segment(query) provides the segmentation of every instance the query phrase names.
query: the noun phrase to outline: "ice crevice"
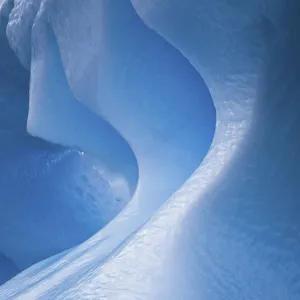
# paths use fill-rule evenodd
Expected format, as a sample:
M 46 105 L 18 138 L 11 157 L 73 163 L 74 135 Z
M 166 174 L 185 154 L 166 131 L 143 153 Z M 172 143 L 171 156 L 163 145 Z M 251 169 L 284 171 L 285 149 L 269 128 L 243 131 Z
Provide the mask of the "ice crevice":
M 29 108 L 27 127 L 31 134 L 62 145 L 77 147 L 98 157 L 114 175 L 124 177 L 129 186 L 130 202 L 111 222 L 89 239 L 69 250 L 35 264 L 0 287 L 0 299 L 201 299 L 205 300 L 258 299 L 299 299 L 300 260 L 299 255 L 299 144 L 297 137 L 299 126 L 299 20 L 300 3 L 295 0 L 256 0 L 245 3 L 228 0 L 190 0 L 74 1 L 29 1 L 15 0 L 8 22 L 7 34 L 11 47 L 31 74 Z M 212 98 L 217 113 L 216 130 L 210 150 L 202 162 L 207 150 L 201 138 L 207 128 L 215 128 L 209 121 L 215 112 L 211 101 L 200 101 L 199 94 Z

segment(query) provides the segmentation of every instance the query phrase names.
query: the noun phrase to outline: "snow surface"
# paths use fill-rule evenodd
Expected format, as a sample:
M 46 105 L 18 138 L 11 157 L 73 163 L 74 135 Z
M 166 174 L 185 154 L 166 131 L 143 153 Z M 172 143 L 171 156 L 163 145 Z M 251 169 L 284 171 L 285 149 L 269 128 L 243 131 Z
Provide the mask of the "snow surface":
M 29 1 L 15 0 L 7 28 L 8 41 L 24 66 L 31 69 L 28 129 L 30 133 L 50 141 L 86 150 L 104 160 L 112 173 L 125 178 L 133 198 L 121 213 L 103 229 L 79 246 L 43 261 L 22 272 L 0 288 L 0 299 L 169 299 L 238 300 L 247 299 L 297 300 L 300 296 L 300 246 L 298 209 L 300 169 L 298 155 L 300 146 L 297 136 L 299 129 L 299 24 L 300 3 L 296 0 L 256 0 L 252 1 L 212 0 L 138 0 L 126 1 L 70 0 Z M 199 95 L 205 93 L 205 86 L 199 75 L 205 80 L 217 111 L 217 128 L 211 148 L 203 163 L 198 167 L 207 150 L 202 139 L 205 130 L 212 130 L 208 116 L 215 114 L 211 104 L 199 100 Z M 102 135 L 107 133 L 107 148 L 98 150 L 92 115 Z M 117 143 L 124 156 L 113 148 L 111 161 L 106 150 Z M 76 127 L 78 123 L 88 128 L 81 131 Z
M 0 32 L 0 54 L 1 58 L 0 67 L 0 137 L 1 141 L 0 154 L 0 163 L 1 167 L 0 180 L 1 199 L 0 204 L 0 283 L 4 282 L 21 271 L 35 263 L 79 244 L 100 230 L 124 208 L 133 194 L 124 178 L 115 174 L 107 172 L 106 167 L 96 158 L 77 150 L 54 145 L 30 136 L 26 131 L 26 123 L 28 115 L 29 72 L 22 67 L 9 46 L 5 32 L 8 17 L 3 13 L 1 17 Z

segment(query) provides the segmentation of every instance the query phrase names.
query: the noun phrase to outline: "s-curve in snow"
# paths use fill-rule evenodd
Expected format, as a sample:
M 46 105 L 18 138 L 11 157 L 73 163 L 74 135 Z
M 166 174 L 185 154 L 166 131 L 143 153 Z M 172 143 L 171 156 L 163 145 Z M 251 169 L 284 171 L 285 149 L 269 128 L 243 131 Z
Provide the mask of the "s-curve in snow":
M 78 234 L 78 239 L 88 234 L 92 237 L 78 246 L 70 244 L 74 247 L 68 251 L 68 243 L 64 243 L 65 252 L 58 251 L 58 247 L 48 253 L 49 258 L 24 271 L 1 287 L 0 297 L 9 298 L 47 298 L 64 297 L 61 284 L 68 272 L 67 286 L 71 287 L 80 278 L 85 278 L 85 273 L 101 267 L 116 250 L 122 248 L 162 205 L 184 182 L 200 164 L 209 149 L 215 131 L 215 109 L 206 86 L 199 74 L 182 54 L 142 22 L 129 0 L 119 3 L 115 1 L 58 2 L 52 1 L 7 1 L 3 15 L 8 16 L 6 30 L 8 41 L 23 66 L 30 71 L 30 86 L 27 130 L 32 135 L 65 148 L 63 157 L 73 151 L 79 154 L 78 160 L 91 155 L 102 163 L 99 173 L 112 190 L 113 196 L 120 195 L 125 199 L 132 198 L 116 218 L 100 227 L 98 232 L 92 236 L 88 228 L 89 216 L 82 216 L 78 209 L 81 205 L 84 210 L 91 214 L 92 207 L 84 208 L 87 191 L 75 181 L 68 182 L 68 187 L 83 199 L 71 215 L 79 226 L 77 219 L 86 220 Z M 65 167 L 72 166 L 72 171 L 81 174 L 79 178 L 88 183 L 89 189 L 99 188 L 97 181 L 88 176 L 95 167 L 95 160 L 85 162 L 83 170 L 63 158 Z M 21 270 L 44 258 L 45 254 L 37 256 L 27 248 L 31 259 L 21 250 L 16 254 L 9 248 L 6 252 L 13 262 L 22 261 Z M 56 228 L 39 233 L 48 236 L 61 235 L 60 231 Z M 107 201 L 102 213 L 94 211 L 104 217 L 109 214 L 111 205 Z M 25 211 L 32 218 L 38 218 L 39 210 Z M 67 226 L 75 226 L 68 219 L 67 211 L 62 211 Z M 52 220 L 57 219 L 49 212 L 47 219 Z M 54 183 L 53 174 L 46 177 Z M 73 202 L 68 201 L 68 205 L 74 210 Z M 37 288 L 42 283 L 43 289 Z M 40 250 L 46 248 L 46 244 Z
M 92 156 L 94 160 L 84 163 L 83 170 L 72 161 L 65 161 L 66 171 L 73 167 L 66 177 L 72 190 L 77 187 L 71 174 L 81 174 L 81 180 L 98 164 L 102 166 L 99 181 L 88 180 L 91 191 L 104 178 L 115 200 L 120 193 L 127 205 L 119 206 L 96 231 L 86 230 L 76 242 L 54 252 L 45 259 L 34 256 L 35 251 L 14 253 L 12 246 L 7 247 L 7 239 L 1 239 L 0 248 L 10 276 L 23 271 L 0 287 L 0 299 L 116 299 L 232 300 L 299 299 L 300 254 L 298 206 L 300 173 L 298 165 L 299 97 L 300 3 L 296 0 L 255 0 L 250 2 L 226 0 L 127 0 L 122 1 L 102 0 L 39 0 L 1 1 L 1 14 L 7 18 L 6 33 L 7 41 L 24 68 L 30 73 L 30 90 L 27 128 L 30 134 L 45 140 L 43 146 L 64 157 L 75 151 L 81 157 Z M 59 194 L 66 190 L 55 182 L 43 189 Z M 87 185 L 77 190 L 80 199 L 85 199 Z M 40 212 L 24 208 L 33 220 Z M 49 209 L 48 219 L 55 224 L 55 213 Z M 46 169 L 50 183 L 57 173 L 49 173 Z M 89 224 L 76 223 L 80 229 L 88 228 Z M 59 233 L 55 230 L 48 230 L 49 237 Z M 85 200 L 79 206 L 85 209 Z M 41 235 L 46 232 L 33 229 Z M 14 234 L 14 241 L 21 237 Z M 67 209 L 61 215 L 67 216 Z

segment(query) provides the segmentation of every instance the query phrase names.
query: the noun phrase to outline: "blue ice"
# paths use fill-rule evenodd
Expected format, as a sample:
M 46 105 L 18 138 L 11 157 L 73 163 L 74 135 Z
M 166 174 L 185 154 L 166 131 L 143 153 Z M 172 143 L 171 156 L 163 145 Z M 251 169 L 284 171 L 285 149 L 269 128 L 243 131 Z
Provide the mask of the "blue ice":
M 298 204 L 299 194 L 299 143 L 297 137 L 299 126 L 299 0 L 256 0 L 247 2 L 227 0 L 126 0 L 122 1 L 102 0 L 1 0 L 0 4 L 1 20 L 1 75 L 0 98 L 1 112 L 0 233 L 0 280 L 5 283 L 0 288 L 0 299 L 116 299 L 232 300 L 299 299 L 300 256 Z

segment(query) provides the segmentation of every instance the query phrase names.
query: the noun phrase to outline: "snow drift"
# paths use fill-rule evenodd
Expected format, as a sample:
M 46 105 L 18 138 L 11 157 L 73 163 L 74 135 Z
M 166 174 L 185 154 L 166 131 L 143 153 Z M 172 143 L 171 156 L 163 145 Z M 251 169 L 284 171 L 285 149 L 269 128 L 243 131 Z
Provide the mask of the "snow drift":
M 74 135 L 77 122 L 90 129 L 90 114 L 96 115 L 104 134 L 110 130 L 107 147 L 114 144 L 109 138 L 117 139 L 125 151 L 124 157 L 118 157 L 118 150 L 112 153 L 112 161 L 105 150 L 94 152 L 107 161 L 108 168 L 123 175 L 129 183 L 132 199 L 123 211 L 101 231 L 79 246 L 43 261 L 24 271 L 0 288 L 0 299 L 231 299 L 299 299 L 299 220 L 298 216 L 299 146 L 297 135 L 299 124 L 299 4 L 297 0 L 271 0 L 244 2 L 225 0 L 154 1 L 150 0 L 114 1 L 15 1 L 10 13 L 7 34 L 11 46 L 24 66 L 31 69 L 30 101 L 28 123 L 29 132 L 50 141 L 70 146 L 76 146 L 92 153 L 97 149 L 87 129 Z M 197 95 L 204 92 L 204 85 L 199 74 L 204 78 L 217 110 L 217 128 L 211 148 L 202 164 L 198 167 L 207 149 L 203 147 L 202 128 L 209 125 L 207 115 L 214 112 L 208 101 L 201 105 Z M 9 11 L 7 2 L 2 11 Z

